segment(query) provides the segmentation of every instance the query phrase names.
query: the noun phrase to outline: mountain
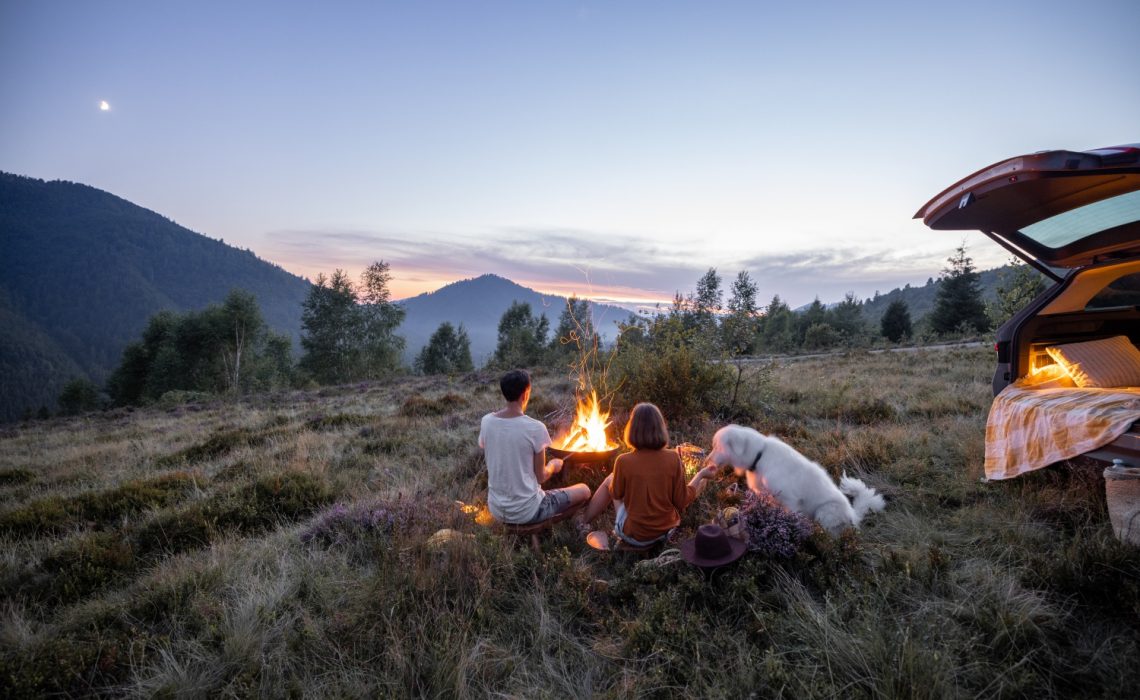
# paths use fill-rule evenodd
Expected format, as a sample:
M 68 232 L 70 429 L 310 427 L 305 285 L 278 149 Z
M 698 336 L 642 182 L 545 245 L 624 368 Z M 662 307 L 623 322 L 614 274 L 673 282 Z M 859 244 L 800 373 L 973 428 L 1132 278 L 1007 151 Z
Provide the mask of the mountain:
M 497 344 L 498 323 L 503 314 L 514 301 L 529 303 L 535 315 L 545 314 L 550 322 L 552 332 L 566 303 L 566 297 L 545 295 L 493 274 L 487 274 L 476 278 L 462 280 L 445 286 L 433 292 L 423 294 L 400 301 L 408 314 L 398 331 L 407 341 L 406 358 L 410 361 L 428 341 L 432 333 L 446 320 L 456 326 L 462 323 L 470 338 L 472 355 L 476 365 L 482 364 L 494 351 Z M 590 302 L 590 307 L 595 326 L 604 340 L 612 340 L 616 335 L 615 323 L 629 318 L 633 313 L 621 307 Z
M 75 376 L 84 376 L 101 385 L 119 361 L 124 345 L 137 338 L 151 316 L 161 310 L 188 311 L 221 302 L 232 288 L 242 288 L 256 295 L 269 327 L 296 340 L 300 331 L 301 306 L 311 283 L 245 251 L 187 229 L 158 214 L 96 188 L 66 181 L 46 181 L 0 172 L 0 422 L 17 418 L 28 408 L 53 407 L 63 385 Z

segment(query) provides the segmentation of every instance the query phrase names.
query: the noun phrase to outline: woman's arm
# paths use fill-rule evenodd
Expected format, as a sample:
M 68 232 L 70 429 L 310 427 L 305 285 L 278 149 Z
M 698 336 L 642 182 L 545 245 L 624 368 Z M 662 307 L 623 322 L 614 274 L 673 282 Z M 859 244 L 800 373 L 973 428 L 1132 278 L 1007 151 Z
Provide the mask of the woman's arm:
M 693 498 L 695 499 L 704 488 L 707 481 L 715 477 L 719 468 L 714 465 L 710 465 L 698 471 L 697 473 L 689 483 L 689 487 L 693 490 Z

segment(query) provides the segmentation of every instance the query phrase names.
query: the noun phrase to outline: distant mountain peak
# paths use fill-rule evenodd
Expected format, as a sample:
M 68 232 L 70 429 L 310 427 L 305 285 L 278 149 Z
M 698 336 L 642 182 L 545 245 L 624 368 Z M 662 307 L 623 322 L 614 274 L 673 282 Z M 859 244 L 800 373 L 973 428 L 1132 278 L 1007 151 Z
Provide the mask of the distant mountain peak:
M 478 364 L 492 353 L 497 342 L 497 328 L 502 315 L 514 301 L 529 304 L 536 315 L 545 314 L 554 326 L 564 306 L 566 297 L 542 293 L 496 274 L 487 273 L 479 276 L 450 283 L 434 291 L 399 301 L 406 311 L 406 318 L 398 331 L 407 341 L 406 350 L 409 358 L 415 355 L 441 323 L 463 324 L 470 337 L 473 357 Z M 595 320 L 606 319 L 598 324 L 600 333 L 606 337 L 612 329 L 612 320 L 627 318 L 632 312 L 621 307 L 596 303 L 591 300 L 590 304 Z

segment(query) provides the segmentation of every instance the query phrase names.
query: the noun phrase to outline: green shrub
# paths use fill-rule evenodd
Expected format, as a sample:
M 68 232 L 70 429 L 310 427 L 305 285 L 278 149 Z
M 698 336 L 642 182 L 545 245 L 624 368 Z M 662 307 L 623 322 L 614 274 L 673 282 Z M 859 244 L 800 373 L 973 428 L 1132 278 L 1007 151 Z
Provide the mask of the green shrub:
M 72 379 L 65 385 L 58 399 L 61 415 L 75 415 L 96 410 L 100 407 L 99 388 L 89 379 L 84 377 Z
M 327 416 L 316 416 L 306 421 L 306 425 L 310 430 L 319 431 L 324 431 L 335 430 L 347 427 L 354 427 L 363 426 L 369 424 L 373 419 L 365 415 L 340 413 Z
M 468 405 L 467 399 L 454 393 L 449 393 L 435 399 L 431 399 L 416 395 L 407 398 L 402 404 L 399 410 L 399 414 L 406 417 L 418 417 L 439 416 L 447 414 Z
M 97 684 L 96 676 L 103 676 L 102 670 L 107 667 L 112 656 L 117 659 L 118 653 L 110 648 L 90 641 L 71 637 L 53 637 L 38 642 L 15 653 L 0 655 L 0 685 L 5 686 L 4 697 L 39 698 L 53 696 L 74 697 L 88 695 L 92 686 Z
M 399 453 L 408 446 L 408 441 L 404 435 L 377 435 L 368 439 L 362 446 L 362 451 L 368 455 L 391 455 Z
M 72 518 L 66 501 L 59 497 L 53 496 L 33 501 L 22 507 L 0 514 L 0 532 L 24 536 L 37 536 L 61 531 L 71 524 Z
M 66 544 L 45 557 L 39 568 L 47 579 L 41 582 L 26 579 L 25 584 L 33 584 L 33 592 L 39 597 L 55 600 L 62 603 L 82 599 L 97 591 L 125 580 L 134 574 L 138 566 L 133 549 L 128 539 L 120 533 L 108 532 L 89 533 Z
M 185 472 L 177 472 L 152 479 L 129 481 L 114 489 L 81 495 L 75 499 L 80 518 L 102 524 L 109 524 L 125 515 L 135 514 L 149 508 L 157 508 L 166 506 L 176 502 L 188 494 L 195 485 L 195 477 Z
M 334 494 L 324 481 L 310 474 L 299 472 L 288 472 L 263 478 L 257 482 L 216 494 L 181 511 L 167 511 L 140 527 L 134 538 L 139 557 L 156 558 L 207 546 L 225 533 L 253 534 L 269 529 L 281 521 L 298 519 L 307 516 L 333 499 Z
M 646 336 L 620 340 L 610 370 L 610 385 L 622 387 L 617 396 L 618 407 L 629 408 L 639 402 L 651 402 L 657 405 L 669 421 L 689 421 L 727 409 L 732 379 L 729 365 L 711 362 L 702 344 L 670 319 L 663 321 Z
M 194 477 L 184 472 L 177 472 L 152 479 L 129 481 L 113 489 L 82 494 L 71 498 L 50 497 L 33 501 L 23 507 L 0 515 L 0 531 L 26 536 L 61 532 L 76 525 L 89 522 L 98 527 L 113 526 L 124 516 L 136 514 L 147 509 L 167 506 L 183 498 L 195 484 Z
M 258 446 L 265 443 L 270 433 L 259 433 L 243 428 L 229 431 L 219 431 L 204 441 L 191 446 L 171 455 L 166 456 L 158 460 L 159 465 L 165 465 L 200 462 L 218 458 L 240 447 L 249 446 Z
M 172 408 L 189 404 L 197 404 L 209 402 L 217 398 L 215 395 L 208 392 L 185 390 L 171 390 L 163 393 L 157 400 L 157 406 L 164 408 Z
M 21 468 L 13 468 L 0 470 L 0 487 L 18 485 L 34 481 L 36 477 L 36 473 L 30 470 Z

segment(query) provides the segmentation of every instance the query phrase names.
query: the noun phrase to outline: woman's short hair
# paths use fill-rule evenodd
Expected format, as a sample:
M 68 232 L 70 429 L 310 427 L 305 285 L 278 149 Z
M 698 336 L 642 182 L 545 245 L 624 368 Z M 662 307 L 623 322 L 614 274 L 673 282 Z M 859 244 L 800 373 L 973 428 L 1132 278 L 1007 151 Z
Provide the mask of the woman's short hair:
M 668 444 L 669 438 L 668 429 L 664 418 L 658 407 L 651 403 L 639 403 L 633 409 L 624 431 L 624 440 L 630 446 L 636 449 L 662 449 Z
M 503 375 L 500 381 L 500 385 L 501 391 L 505 399 L 509 402 L 517 401 L 531 384 L 531 380 L 529 374 L 526 370 L 518 369 L 510 371 Z

